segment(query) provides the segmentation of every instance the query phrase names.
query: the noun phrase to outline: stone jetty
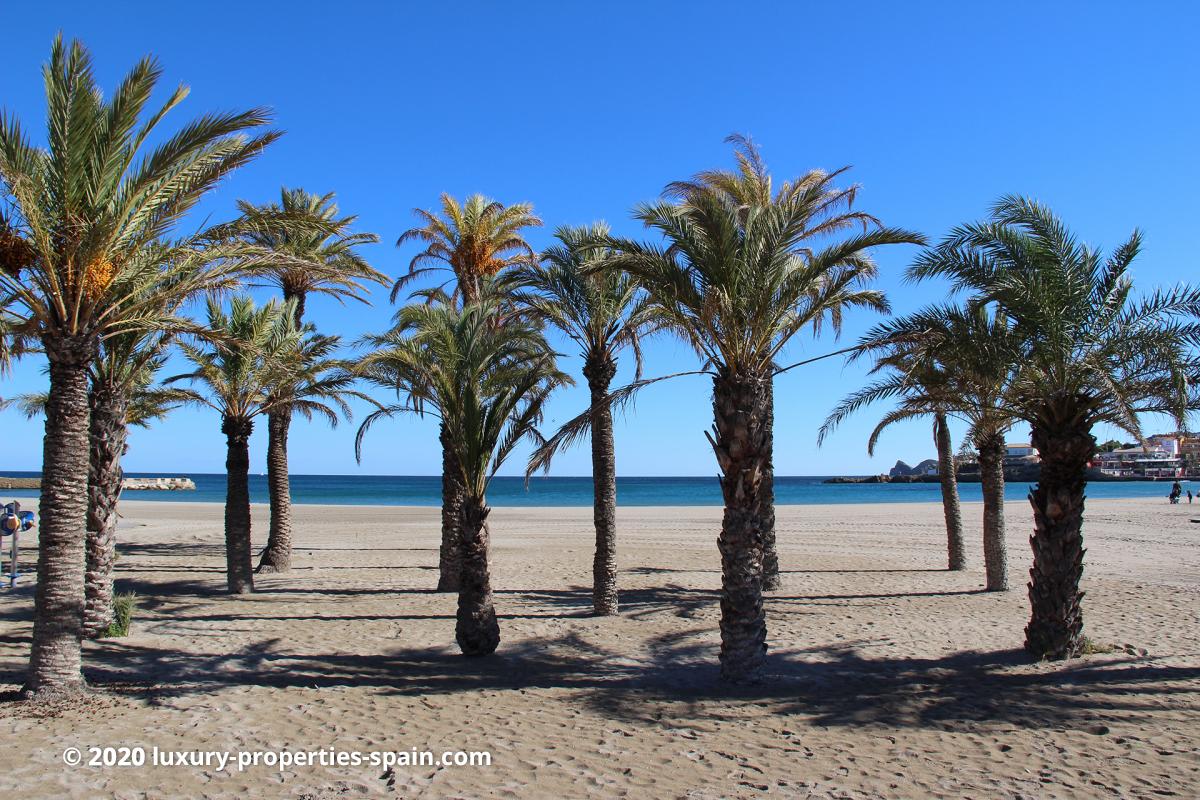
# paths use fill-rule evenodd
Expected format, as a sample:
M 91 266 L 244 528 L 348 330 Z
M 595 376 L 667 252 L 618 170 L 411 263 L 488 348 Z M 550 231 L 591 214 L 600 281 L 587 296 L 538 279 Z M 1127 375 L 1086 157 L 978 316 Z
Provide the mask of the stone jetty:
M 157 477 L 153 478 L 124 478 L 123 485 L 124 490 L 194 491 L 197 487 L 192 479 L 184 477 Z M 40 478 L 16 477 L 0 477 L 0 489 L 40 489 Z

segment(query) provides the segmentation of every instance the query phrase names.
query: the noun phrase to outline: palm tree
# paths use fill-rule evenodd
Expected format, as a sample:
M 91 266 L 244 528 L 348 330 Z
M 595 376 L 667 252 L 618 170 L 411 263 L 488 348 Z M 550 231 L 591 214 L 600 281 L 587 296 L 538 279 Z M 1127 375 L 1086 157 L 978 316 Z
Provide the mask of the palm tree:
M 777 357 L 796 332 L 824 321 L 837 325 L 846 310 L 856 306 L 887 309 L 883 294 L 864 286 L 877 272 L 867 250 L 883 244 L 923 242 L 918 234 L 877 226 L 819 249 L 807 247 L 814 206 L 828 203 L 828 184 L 819 183 L 789 194 L 768 205 L 743 206 L 719 191 L 694 191 L 682 205 L 663 202 L 639 206 L 635 217 L 667 239 L 667 248 L 623 239 L 609 240 L 614 252 L 605 269 L 623 269 L 647 294 L 650 307 L 699 353 L 713 381 L 714 428 L 708 437 L 720 467 L 725 510 L 718 544 L 722 556 L 721 669 L 724 678 L 733 682 L 754 680 L 765 658 L 766 626 L 762 603 L 763 571 L 764 493 L 771 450 L 769 440 L 770 384 L 778 370 Z
M 125 347 L 131 341 L 145 338 L 135 334 L 106 341 L 93 368 L 90 396 L 89 466 L 84 619 L 83 634 L 90 638 L 98 638 L 108 631 L 114 620 L 113 568 L 116 560 L 117 508 L 124 476 L 121 461 L 128 449 L 128 426 L 147 428 L 184 402 L 184 398 L 178 390 L 153 385 L 154 377 L 166 362 L 161 356 L 142 361 Z
M 272 301 L 258 309 L 248 296 L 233 297 L 228 316 L 213 299 L 208 302 L 208 336 L 221 345 L 203 346 L 180 342 L 180 350 L 197 368 L 192 372 L 172 377 L 169 381 L 188 380 L 205 388 L 206 392 L 188 391 L 188 400 L 221 413 L 223 433 L 227 441 L 227 492 L 225 508 L 225 526 L 228 591 L 237 594 L 254 591 L 251 557 L 251 523 L 248 481 L 249 463 L 248 444 L 256 417 L 274 410 L 269 394 L 287 368 L 287 356 L 300 349 L 302 331 L 295 326 L 293 305 Z
M 366 281 L 383 285 L 391 282 L 387 276 L 372 267 L 357 250 L 361 245 L 379 242 L 376 234 L 351 232 L 356 216 L 339 217 L 333 193 L 321 196 L 298 189 L 283 188 L 279 203 L 258 206 L 239 200 L 240 218 L 230 226 L 234 235 L 263 252 L 268 264 L 265 277 L 280 288 L 283 299 L 294 303 L 296 326 L 302 326 L 307 296 L 311 293 L 325 294 L 342 300 L 348 298 L 366 302 L 363 294 Z M 267 546 L 261 553 L 257 572 L 283 572 L 291 568 L 291 510 L 287 447 L 291 418 L 290 410 L 285 407 L 269 414 L 268 421 L 267 477 L 270 507 L 270 529 Z
M 942 496 L 943 511 L 947 532 L 948 567 L 949 571 L 961 571 L 967 569 L 968 561 L 966 552 L 957 475 L 957 468 L 948 416 L 944 404 L 933 409 L 933 436 L 938 459 L 939 484 Z
M 632 281 L 623 272 L 594 270 L 610 253 L 598 243 L 610 234 L 608 226 L 601 223 L 586 227 L 561 227 L 554 233 L 560 244 L 543 251 L 541 264 L 515 271 L 512 280 L 527 291 L 519 292 L 516 298 L 545 322 L 561 331 L 579 346 L 584 363 L 583 370 L 590 392 L 591 434 L 596 542 L 593 567 L 593 609 L 596 616 L 616 615 L 618 610 L 616 563 L 616 484 L 612 416 L 605 399 L 617 370 L 617 355 L 625 346 L 632 349 L 637 364 L 636 379 L 641 379 L 640 339 L 653 324 Z M 528 472 L 549 468 L 550 458 L 531 461 Z
M 455 637 L 464 655 L 477 656 L 493 653 L 501 639 L 493 603 L 488 562 L 490 534 L 486 521 L 490 511 L 486 503 L 486 491 L 494 475 L 523 439 L 541 440 L 536 429 L 546 401 L 555 388 L 572 382 L 555 368 L 555 356 L 535 323 L 510 315 L 501 298 L 485 296 L 481 303 L 469 303 L 460 309 L 453 304 L 411 305 L 398 311 L 396 327 L 370 341 L 378 348 L 361 363 L 361 372 L 375 384 L 397 391 L 406 402 L 376 411 L 361 425 L 355 447 L 361 455 L 361 440 L 373 421 L 401 412 L 434 413 L 440 418 L 443 442 L 448 443 L 463 489 L 461 544 L 461 572 Z
M 529 203 L 507 206 L 479 194 L 471 195 L 462 204 L 449 194 L 441 194 L 441 213 L 420 209 L 413 209 L 421 224 L 404 232 L 397 241 L 397 247 L 414 240 L 424 243 L 426 247 L 410 261 L 408 274 L 395 281 L 391 294 L 394 303 L 401 289 L 416 277 L 435 271 L 450 270 L 454 285 L 452 297 L 462 303 L 478 303 L 487 280 L 510 268 L 535 265 L 539 259 L 524 238 L 522 231 L 542 224 Z M 461 469 L 452 460 L 453 448 L 443 428 L 440 437 L 443 454 L 442 481 L 442 536 L 437 591 L 452 592 L 459 589 L 459 531 L 464 488 L 456 480 Z
M 869 436 L 868 453 L 872 453 L 884 428 L 902 420 L 933 415 L 938 446 L 944 496 L 946 473 L 954 474 L 955 461 L 949 440 L 947 417 L 951 414 L 965 419 L 970 426 L 968 436 L 978 450 L 983 494 L 983 539 L 988 591 L 1007 591 L 1007 561 L 1004 525 L 1004 435 L 1012 421 L 1007 406 L 1007 390 L 1018 352 L 1008 320 L 982 306 L 953 307 L 935 306 L 872 328 L 862 339 L 850 359 L 869 354 L 876 356 L 871 372 L 884 376 L 846 398 L 831 413 L 818 434 L 821 442 L 845 418 L 865 405 L 885 399 L 900 399 L 899 406 L 885 416 Z M 953 490 L 953 505 L 946 504 L 950 570 L 966 568 L 957 490 Z
M 106 101 L 95 81 L 89 53 L 79 42 L 67 46 L 57 37 L 44 73 L 47 98 L 48 148 L 31 145 L 17 119 L 0 114 L 0 191 L 14 208 L 9 229 L 21 243 L 4 247 L 6 262 L 0 266 L 0 294 L 27 337 L 39 339 L 49 362 L 50 384 L 47 405 L 34 633 L 26 692 L 31 695 L 83 689 L 81 662 L 88 472 L 88 368 L 97 356 L 99 340 L 119 327 L 151 329 L 165 324 L 143 289 L 174 269 L 181 280 L 187 268 L 146 248 L 161 239 L 220 179 L 261 152 L 278 134 L 251 134 L 269 121 L 264 110 L 202 116 L 140 156 L 164 116 L 184 99 L 188 90 L 180 86 L 157 111 L 138 123 L 162 72 L 152 58 L 141 60 Z
M 740 218 L 745 219 L 750 209 L 802 198 L 808 214 L 803 234 L 797 237 L 797 243 L 833 234 L 854 227 L 866 228 L 878 224 L 878 220 L 867 213 L 852 209 L 858 186 L 837 187 L 834 182 L 848 167 L 830 173 L 814 170 L 776 187 L 758 146 L 748 135 L 734 134 L 726 137 L 725 142 L 733 145 L 736 168 L 701 171 L 688 180 L 668 184 L 665 194 L 686 203 L 694 196 L 716 192 L 738 207 Z M 774 380 L 767 385 L 766 437 L 768 449 L 765 459 L 762 504 L 764 590 L 775 590 L 781 587 L 777 549 L 774 503 Z
M 83 634 L 90 638 L 100 637 L 109 629 L 114 617 L 112 572 L 116 556 L 117 508 L 122 489 L 123 475 L 121 460 L 128 451 L 128 427 L 133 426 L 148 428 L 152 422 L 163 418 L 186 399 L 178 390 L 153 384 L 154 378 L 165 362 L 161 352 L 169 335 L 126 333 L 103 341 L 98 357 L 90 367 L 89 410 L 90 414 L 87 530 L 83 622 Z M 30 418 L 45 416 L 47 393 L 32 393 L 17 397 L 21 410 Z
M 339 421 L 339 413 L 348 420 L 352 418 L 352 411 L 347 401 L 351 397 L 379 407 L 374 400 L 353 388 L 356 379 L 353 362 L 335 357 L 340 347 L 340 337 L 311 333 L 311 325 L 302 329 L 308 334 L 295 349 L 284 353 L 282 367 L 269 387 L 264 403 L 268 416 L 269 431 L 268 446 L 268 488 L 273 494 L 282 483 L 282 497 L 286 504 L 273 497 L 271 508 L 286 508 L 286 516 L 278 523 L 273 509 L 269 535 L 277 537 L 277 545 L 286 556 L 289 569 L 291 550 L 290 499 L 287 488 L 288 467 L 287 456 L 287 427 L 280 433 L 277 420 L 289 421 L 296 412 L 308 420 L 318 415 L 335 428 Z M 271 547 L 270 541 L 256 572 L 281 571 L 277 568 L 265 567 Z
M 1188 287 L 1160 290 L 1135 300 L 1129 269 L 1143 241 L 1137 231 L 1108 257 L 1078 241 L 1049 209 L 1024 197 L 1006 196 L 996 203 L 988 220 L 957 227 L 936 247 L 924 252 L 910 269 L 913 277 L 948 276 L 956 289 L 971 291 L 973 304 L 994 304 L 1011 322 L 1021 351 L 1008 400 L 1013 414 L 1031 425 L 1031 440 L 1041 456 L 1041 477 L 1029 496 L 1034 511 L 1033 562 L 1029 587 L 1031 618 L 1025 630 L 1025 649 L 1037 658 L 1061 659 L 1076 656 L 1083 647 L 1083 618 L 1079 588 L 1084 554 L 1082 531 L 1087 468 L 1097 449 L 1092 427 L 1106 421 L 1141 439 L 1139 412 L 1168 412 L 1183 428 L 1188 412 L 1200 406 L 1196 391 L 1200 370 L 1193 348 L 1200 342 L 1200 290 Z
M 944 389 L 948 379 L 939 364 L 918 361 L 907 346 L 895 346 L 889 334 L 880 335 L 877 328 L 859 342 L 859 348 L 852 352 L 850 358 L 871 350 L 881 352 L 871 372 L 893 370 L 886 378 L 850 395 L 831 412 L 818 433 L 819 446 L 839 423 L 857 409 L 876 400 L 898 396 L 904 398 L 902 408 L 886 416 L 872 433 L 868 442 L 868 455 L 874 455 L 874 448 L 883 429 L 900 420 L 921 416 L 933 417 L 932 432 L 938 458 L 938 469 L 944 519 L 947 533 L 947 568 L 951 571 L 966 570 L 968 565 L 957 481 L 957 468 L 949 424 L 948 411 L 957 399 Z

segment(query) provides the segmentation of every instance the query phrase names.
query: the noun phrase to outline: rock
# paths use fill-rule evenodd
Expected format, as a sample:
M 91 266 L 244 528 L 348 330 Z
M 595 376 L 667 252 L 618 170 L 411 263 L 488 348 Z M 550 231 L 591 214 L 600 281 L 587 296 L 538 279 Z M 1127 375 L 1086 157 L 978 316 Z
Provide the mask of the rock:
M 139 491 L 144 490 L 171 491 L 194 491 L 197 487 L 192 479 L 184 477 L 157 477 L 155 478 L 125 478 L 123 482 L 123 489 Z

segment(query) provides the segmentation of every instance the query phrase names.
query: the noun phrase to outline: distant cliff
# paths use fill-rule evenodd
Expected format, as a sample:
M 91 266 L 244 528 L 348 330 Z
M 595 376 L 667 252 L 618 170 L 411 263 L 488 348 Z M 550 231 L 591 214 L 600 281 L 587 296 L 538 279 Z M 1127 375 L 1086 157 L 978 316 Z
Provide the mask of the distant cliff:
M 934 459 L 927 459 L 917 464 L 915 467 L 911 467 L 905 462 L 901 460 L 897 461 L 895 466 L 889 471 L 889 475 L 892 479 L 914 476 L 936 475 L 938 471 L 938 462 Z

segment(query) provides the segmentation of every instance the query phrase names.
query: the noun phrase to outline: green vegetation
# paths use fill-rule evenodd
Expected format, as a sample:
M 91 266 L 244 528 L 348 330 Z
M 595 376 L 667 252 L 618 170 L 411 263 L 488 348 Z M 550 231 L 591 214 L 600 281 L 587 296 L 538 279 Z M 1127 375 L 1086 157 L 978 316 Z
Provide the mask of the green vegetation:
M 128 635 L 134 613 L 137 607 L 138 597 L 134 592 L 114 594 L 112 602 L 112 620 L 104 631 L 98 638 L 120 638 Z

